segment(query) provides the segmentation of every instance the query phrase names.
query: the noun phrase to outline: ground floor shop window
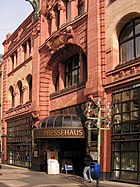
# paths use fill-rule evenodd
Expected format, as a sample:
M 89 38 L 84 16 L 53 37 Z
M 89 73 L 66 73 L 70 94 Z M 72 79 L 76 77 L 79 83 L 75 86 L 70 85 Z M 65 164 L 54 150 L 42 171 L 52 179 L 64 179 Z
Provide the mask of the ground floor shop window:
M 133 87 L 117 90 L 113 92 L 113 126 L 112 147 L 112 178 L 118 180 L 130 181 L 135 182 L 140 182 L 140 89 L 139 85 L 134 85 Z
M 30 117 L 24 117 L 22 118 L 13 119 L 7 123 L 7 163 L 9 164 L 21 166 L 30 168 L 31 166 L 31 150 L 32 130 L 32 118 Z

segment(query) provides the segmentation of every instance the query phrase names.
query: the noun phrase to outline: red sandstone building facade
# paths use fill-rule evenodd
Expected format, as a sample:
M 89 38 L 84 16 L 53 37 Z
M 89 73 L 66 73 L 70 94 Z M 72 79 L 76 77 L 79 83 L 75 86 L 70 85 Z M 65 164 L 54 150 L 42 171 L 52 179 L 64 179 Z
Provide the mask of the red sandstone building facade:
M 101 131 L 101 167 L 102 177 L 114 180 L 140 183 L 140 99 L 139 95 L 140 91 L 140 65 L 139 61 L 140 49 L 140 6 L 138 0 L 134 2 L 128 0 L 127 3 L 123 0 L 66 0 L 52 1 L 42 0 L 40 1 L 35 1 L 34 11 L 15 31 L 12 35 L 8 34 L 4 42 L 3 71 L 2 124 L 2 161 L 9 164 L 27 167 L 37 170 L 46 170 L 46 154 L 49 152 L 54 152 L 63 169 L 63 160 L 71 160 L 76 174 L 81 174 L 83 168 L 82 164 L 87 144 L 87 131 L 84 124 L 86 120 L 84 116 L 85 104 L 91 98 L 95 99 L 100 97 L 103 103 L 110 101 L 112 104 L 112 127 L 110 131 Z M 97 151 L 94 146 L 97 141 L 97 131 L 92 131 L 91 140 L 91 149 L 93 153 Z

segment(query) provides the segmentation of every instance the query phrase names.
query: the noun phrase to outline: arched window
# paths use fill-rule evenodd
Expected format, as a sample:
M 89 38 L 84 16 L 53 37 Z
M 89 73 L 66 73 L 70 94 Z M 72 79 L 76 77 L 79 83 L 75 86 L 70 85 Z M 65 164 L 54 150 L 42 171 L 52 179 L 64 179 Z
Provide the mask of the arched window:
M 29 74 L 26 79 L 27 80 L 28 88 L 28 99 L 31 100 L 32 100 L 32 76 Z
M 121 64 L 134 59 L 140 56 L 140 18 L 135 18 L 126 24 L 123 28 L 120 34 L 119 40 L 120 52 L 120 64 Z
M 19 92 L 20 98 L 20 102 L 19 100 L 20 104 L 23 104 L 23 91 L 22 82 L 20 80 L 17 85 L 18 85 Z
M 77 52 L 77 53 L 72 56 L 68 58 L 67 59 L 67 55 L 65 55 L 65 61 L 63 57 L 62 58 L 62 63 L 60 62 L 57 67 L 57 68 L 55 67 L 53 71 L 54 79 L 54 85 L 55 91 L 59 91 L 66 88 L 74 86 L 79 86 L 85 84 L 85 83 L 87 80 L 87 59 L 85 54 L 80 51 Z
M 28 83 L 29 85 L 29 100 L 32 100 L 32 78 L 31 76 Z
M 14 90 L 12 86 L 9 88 L 9 89 L 11 97 L 11 106 L 12 108 L 15 107 L 15 99 Z

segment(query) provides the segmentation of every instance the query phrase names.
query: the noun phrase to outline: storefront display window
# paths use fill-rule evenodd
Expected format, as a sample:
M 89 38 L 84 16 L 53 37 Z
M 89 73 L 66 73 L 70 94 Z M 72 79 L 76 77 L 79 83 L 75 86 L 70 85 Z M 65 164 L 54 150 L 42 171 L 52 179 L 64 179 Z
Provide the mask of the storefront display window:
M 15 165 L 22 166 L 30 168 L 31 166 L 31 141 L 32 135 L 31 137 L 32 131 L 32 119 L 30 116 L 26 116 L 22 118 L 18 118 L 8 122 L 7 129 L 7 135 L 8 133 L 7 140 L 7 163 L 10 164 Z
M 140 158 L 140 113 L 139 115 L 140 107 L 140 88 L 138 85 L 134 85 L 134 86 L 127 88 L 114 91 L 113 96 L 113 126 L 112 147 L 112 156 L 113 160 L 112 177 L 114 179 L 122 180 L 127 181 L 134 181 L 139 182 Z

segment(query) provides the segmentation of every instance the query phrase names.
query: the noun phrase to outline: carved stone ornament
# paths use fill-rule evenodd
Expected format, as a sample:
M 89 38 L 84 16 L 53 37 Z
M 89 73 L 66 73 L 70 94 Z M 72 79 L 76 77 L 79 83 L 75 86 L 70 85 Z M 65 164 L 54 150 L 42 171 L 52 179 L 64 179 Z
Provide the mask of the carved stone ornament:
M 54 36 L 47 44 L 47 45 L 49 48 L 51 52 L 52 53 L 61 48 L 66 44 L 67 40 L 67 34 L 66 33 L 58 32 L 60 33 L 56 33 L 58 34 Z
M 46 9 L 47 11 L 51 10 L 53 6 L 56 2 L 58 0 L 47 0 L 46 5 Z
M 49 15 L 51 10 L 53 10 L 53 7 L 57 0 L 49 0 L 45 1 L 47 0 L 42 0 L 41 10 L 41 14 L 47 17 L 49 16 L 47 15 Z
M 53 36 L 50 40 L 51 41 L 46 42 L 48 43 L 46 44 L 49 49 L 50 52 L 53 53 L 57 50 L 58 50 L 66 45 L 66 42 L 67 44 L 70 38 L 71 40 L 74 36 L 74 33 L 72 27 L 70 26 L 66 28 L 66 32 L 59 32 Z
M 65 6 L 63 1 L 61 0 L 58 2 L 58 9 L 61 10 L 65 10 Z
M 39 118 L 39 111 L 32 111 L 31 114 L 33 118 Z
M 58 5 L 58 9 L 60 10 L 64 10 L 65 8 L 65 6 L 63 0 L 49 0 L 45 1 L 47 0 L 42 0 L 41 13 L 43 15 L 50 19 L 53 19 L 52 12 L 53 11 L 55 6 Z
M 40 22 L 39 20 L 36 26 L 36 27 L 33 28 L 32 36 L 35 37 L 37 37 L 40 33 Z

